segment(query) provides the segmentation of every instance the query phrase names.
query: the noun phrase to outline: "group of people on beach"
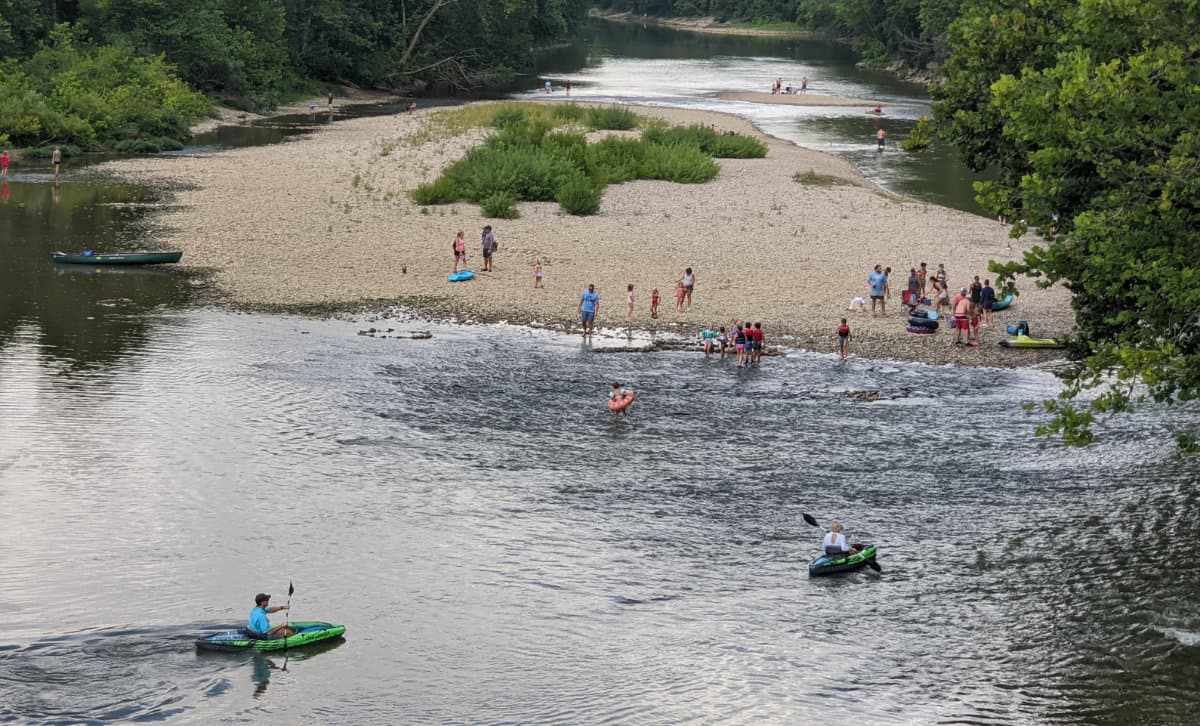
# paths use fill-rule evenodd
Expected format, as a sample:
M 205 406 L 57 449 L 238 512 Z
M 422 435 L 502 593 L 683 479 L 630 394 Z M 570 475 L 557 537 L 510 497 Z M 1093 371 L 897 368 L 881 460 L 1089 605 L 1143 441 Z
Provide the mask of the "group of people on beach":
M 918 266 L 910 268 L 906 286 L 901 295 L 902 312 L 910 317 L 921 306 L 931 307 L 935 318 L 941 318 L 944 307 L 951 316 L 951 325 L 955 331 L 955 344 L 978 346 L 981 342 L 981 329 L 993 325 L 993 310 L 998 297 L 989 279 L 981 280 L 977 274 L 968 286 L 962 286 L 954 296 L 950 296 L 950 285 L 944 263 L 939 263 L 935 272 L 930 275 L 927 262 L 920 262 Z M 886 315 L 887 300 L 891 296 L 890 279 L 892 268 L 877 264 L 867 278 L 871 315 Z M 843 318 L 838 329 L 839 351 L 844 361 L 850 334 L 847 319 Z M 865 313 L 866 301 L 863 297 L 855 297 L 850 304 L 850 309 Z
M 498 244 L 491 225 L 486 225 L 481 231 L 481 245 L 483 260 L 484 261 L 482 271 L 487 272 L 493 271 L 493 257 L 498 250 Z M 459 230 L 452 244 L 454 259 L 454 265 L 453 272 L 457 272 L 461 269 L 467 270 L 467 248 L 464 231 Z M 540 259 L 537 265 L 537 272 L 538 282 L 535 286 L 540 287 Z
M 782 78 L 777 78 L 772 87 L 772 95 L 784 95 L 807 94 L 809 79 L 805 76 L 798 87 L 789 84 L 784 88 Z
M 728 329 L 724 326 L 717 328 L 709 326 L 700 331 L 700 336 L 706 358 L 717 353 L 723 360 L 731 349 L 735 355 L 738 367 L 758 366 L 764 347 L 764 335 L 761 322 L 750 323 L 733 320 Z
M 578 311 L 583 328 L 583 335 L 586 339 L 592 335 L 596 315 L 598 311 L 599 296 L 593 283 L 581 295 Z M 677 314 L 683 312 L 690 308 L 696 283 L 696 276 L 691 267 L 687 267 L 676 283 L 675 293 Z M 625 295 L 626 311 L 625 321 L 632 322 L 636 305 L 635 285 L 629 284 Z M 650 304 L 651 318 L 658 319 L 661 297 L 658 288 L 654 288 L 651 293 Z M 542 286 L 543 272 L 540 260 L 535 263 L 535 289 Z

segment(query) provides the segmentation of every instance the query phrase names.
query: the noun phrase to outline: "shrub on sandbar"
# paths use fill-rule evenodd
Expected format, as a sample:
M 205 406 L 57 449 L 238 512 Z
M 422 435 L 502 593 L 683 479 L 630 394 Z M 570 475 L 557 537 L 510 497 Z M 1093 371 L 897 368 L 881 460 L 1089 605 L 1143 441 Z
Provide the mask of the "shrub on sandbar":
M 590 215 L 598 212 L 603 192 L 603 187 L 592 180 L 585 177 L 579 176 L 565 182 L 556 195 L 556 200 L 565 211 L 573 215 Z
M 597 108 L 588 108 L 587 113 L 587 122 L 589 127 L 596 130 L 627 130 L 635 128 L 638 123 L 638 117 L 630 110 L 617 106 Z

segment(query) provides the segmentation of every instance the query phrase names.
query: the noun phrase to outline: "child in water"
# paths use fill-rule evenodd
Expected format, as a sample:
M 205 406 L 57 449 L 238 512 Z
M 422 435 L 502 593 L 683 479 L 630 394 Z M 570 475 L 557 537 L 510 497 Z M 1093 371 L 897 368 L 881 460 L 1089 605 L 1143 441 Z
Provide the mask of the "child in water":
M 838 344 L 838 348 L 842 362 L 845 362 L 847 357 L 848 344 L 851 334 L 849 326 L 846 318 L 842 318 L 840 326 L 837 328 Z
M 542 287 L 543 273 L 543 268 L 540 259 L 535 261 L 534 272 L 535 281 L 534 286 L 535 289 Z
M 626 397 L 628 393 L 621 385 L 618 381 L 612 384 L 612 390 L 609 395 L 609 399 L 615 401 L 619 401 Z M 632 404 L 631 402 L 618 412 L 627 415 L 628 411 Z M 616 410 L 614 413 L 618 413 Z
M 658 288 L 654 288 L 652 292 L 651 303 L 651 317 L 657 320 L 658 314 L 658 309 L 660 302 L 660 296 Z

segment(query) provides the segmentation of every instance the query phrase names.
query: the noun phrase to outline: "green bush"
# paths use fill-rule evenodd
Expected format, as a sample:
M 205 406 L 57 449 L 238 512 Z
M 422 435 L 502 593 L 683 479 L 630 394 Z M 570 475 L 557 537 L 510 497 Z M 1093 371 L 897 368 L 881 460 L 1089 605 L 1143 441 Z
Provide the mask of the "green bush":
M 599 209 L 604 187 L 584 177 L 577 177 L 564 183 L 556 195 L 556 199 L 564 211 L 570 214 L 579 216 L 595 214 Z
M 679 183 L 703 183 L 715 177 L 719 171 L 719 166 L 697 148 L 683 145 L 664 146 L 649 144 L 646 148 L 639 172 L 639 178 L 664 180 Z
M 587 123 L 590 128 L 597 130 L 627 130 L 635 128 L 638 123 L 638 118 L 631 110 L 617 106 L 599 108 L 591 108 L 587 110 Z
M 919 119 L 917 124 L 907 137 L 899 143 L 902 150 L 910 152 L 922 151 L 930 146 L 932 139 L 932 129 L 929 120 L 926 116 L 922 115 Z
M 762 158 L 766 156 L 767 150 L 766 145 L 754 138 L 743 135 L 726 134 L 728 135 L 716 135 L 711 147 L 701 149 L 715 158 Z
M 553 116 L 557 119 L 568 122 L 576 122 L 584 118 L 586 114 L 586 109 L 573 102 L 557 104 L 553 107 Z
M 606 184 L 627 182 L 638 178 L 648 145 L 640 140 L 610 137 L 589 146 L 587 150 L 587 167 L 589 174 Z
M 492 126 L 499 129 L 506 129 L 525 122 L 525 110 L 518 104 L 504 104 L 495 114 L 492 120 Z
M 484 215 L 491 218 L 514 219 L 518 217 L 519 213 L 515 206 L 516 197 L 510 193 L 498 191 L 480 200 L 481 209 Z
M 432 182 L 420 185 L 410 194 L 415 202 L 422 205 L 449 204 L 457 201 L 463 198 L 455 179 L 449 176 L 442 176 Z

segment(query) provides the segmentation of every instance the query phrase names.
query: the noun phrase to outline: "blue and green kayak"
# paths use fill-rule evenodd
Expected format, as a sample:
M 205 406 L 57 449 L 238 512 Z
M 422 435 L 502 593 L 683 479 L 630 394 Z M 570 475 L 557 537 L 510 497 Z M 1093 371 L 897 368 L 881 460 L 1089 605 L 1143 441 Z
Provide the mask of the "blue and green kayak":
M 229 631 L 215 634 L 198 639 L 195 644 L 197 649 L 225 651 L 272 651 L 297 648 L 342 637 L 346 630 L 346 626 L 322 622 L 293 622 L 289 625 L 296 629 L 297 633 L 287 638 L 264 639 L 251 637 L 246 630 Z
M 810 563 L 809 570 L 810 577 L 821 576 L 854 571 L 862 568 L 875 560 L 877 549 L 875 545 L 866 545 L 859 552 L 842 556 L 834 556 L 823 554 L 819 556 Z

